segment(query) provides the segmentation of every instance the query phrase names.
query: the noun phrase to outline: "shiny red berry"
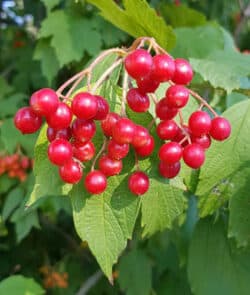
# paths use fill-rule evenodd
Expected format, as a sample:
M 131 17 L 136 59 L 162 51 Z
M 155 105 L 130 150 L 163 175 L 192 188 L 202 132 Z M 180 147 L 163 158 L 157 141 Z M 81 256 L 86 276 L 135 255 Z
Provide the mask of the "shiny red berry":
M 231 126 L 228 120 L 224 118 L 220 117 L 217 117 L 212 120 L 210 134 L 214 140 L 222 141 L 226 139 L 230 136 L 231 132 Z
M 140 125 L 135 125 L 135 131 L 133 139 L 131 143 L 135 148 L 138 148 L 143 146 L 147 144 L 148 141 L 150 136 L 148 130 L 144 127 Z
M 107 147 L 108 152 L 108 156 L 113 159 L 119 160 L 127 156 L 127 155 L 129 151 L 129 144 L 120 144 L 113 140 L 110 140 Z
M 166 101 L 167 105 L 171 108 L 180 108 L 184 107 L 187 103 L 189 98 L 189 92 L 187 88 L 181 85 L 173 85 L 169 87 L 166 92 Z
M 92 194 L 100 194 L 104 192 L 107 186 L 107 181 L 106 177 L 102 172 L 98 170 L 96 170 L 89 172 L 86 177 L 84 184 L 87 191 Z
M 178 128 L 178 131 L 176 135 L 176 136 L 171 140 L 175 142 L 179 142 L 183 141 L 181 145 L 183 146 L 181 147 L 185 147 L 188 143 L 188 139 L 187 138 L 184 142 L 183 140 L 186 136 L 191 134 L 189 127 L 185 125 L 182 125 L 182 128 Z
M 165 54 L 159 54 L 153 57 L 153 63 L 151 75 L 154 80 L 158 82 L 165 82 L 171 80 L 174 74 L 175 70 L 175 63 L 173 59 L 169 56 Z
M 109 105 L 106 99 L 105 99 L 101 96 L 96 95 L 97 101 L 97 112 L 93 119 L 96 120 L 104 120 L 107 116 L 109 112 Z
M 148 191 L 149 187 L 149 180 L 148 176 L 144 173 L 140 171 L 136 172 L 134 172 L 129 178 L 128 185 L 129 189 L 133 194 L 138 195 L 142 195 L 146 193 Z
M 120 144 L 129 143 L 131 143 L 133 139 L 135 132 L 135 125 L 130 119 L 126 118 L 121 118 L 114 126 L 112 132 L 112 136 L 115 141 Z
M 85 119 L 85 120 L 94 118 L 94 117 L 97 113 L 97 106 L 98 108 L 97 100 L 96 96 L 93 95 L 87 92 L 79 92 L 81 93 L 77 93 L 73 98 L 72 104 L 71 107 L 72 111 L 76 117 L 81 119 Z
M 190 116 L 189 121 L 189 127 L 192 134 L 196 136 L 200 136 L 204 134 L 208 134 L 211 128 L 211 119 L 208 113 L 207 113 L 203 111 L 196 111 Z
M 106 117 L 101 123 L 101 127 L 103 131 L 104 134 L 109 137 L 112 136 L 112 133 L 114 125 L 117 123 L 120 118 L 120 116 L 118 114 L 111 112 Z
M 104 173 L 107 176 L 113 176 L 118 174 L 121 172 L 123 165 L 122 166 L 122 161 L 120 160 L 113 159 L 106 155 L 103 155 L 99 160 L 99 167 L 100 171 Z
M 54 129 L 59 130 L 67 128 L 70 126 L 73 114 L 69 106 L 66 104 L 62 102 L 60 102 L 55 112 L 51 114 L 46 118 L 47 120 L 48 125 Z
M 179 58 L 175 59 L 175 70 L 174 74 L 172 78 L 172 81 L 177 84 L 185 85 L 190 83 L 193 77 L 193 71 L 191 66 L 187 60 Z
M 159 87 L 160 83 L 153 79 L 152 75 L 150 74 L 146 76 L 137 80 L 136 81 L 138 88 L 141 93 L 154 93 L 158 87 Z
M 156 130 L 157 134 L 158 135 L 160 139 L 165 140 L 169 140 L 173 139 L 177 135 L 179 128 L 177 124 L 176 124 L 174 120 L 164 120 L 166 121 L 161 121 L 158 125 Z
M 192 143 L 196 143 L 200 145 L 203 149 L 208 149 L 210 147 L 211 143 L 211 139 L 209 135 L 205 134 L 199 137 L 197 137 L 191 134 L 191 141 Z
M 93 120 L 76 119 L 73 121 L 72 128 L 72 134 L 76 141 L 82 142 L 86 142 L 92 139 L 92 138 L 95 134 L 96 130 L 96 126 Z
M 178 109 L 176 108 L 169 108 L 168 104 L 167 106 L 167 102 L 166 98 L 162 98 L 156 105 L 156 109 L 155 109 L 157 117 L 162 120 L 169 120 L 174 118 L 177 114 L 178 113 Z
M 163 161 L 160 161 L 158 166 L 159 172 L 162 177 L 170 179 L 175 177 L 179 174 L 181 166 L 180 162 L 176 162 L 172 164 L 169 164 Z
M 81 180 L 82 176 L 82 169 L 79 163 L 73 160 L 68 162 L 59 168 L 59 174 L 61 178 L 64 182 L 73 184 L 77 183 Z
M 180 161 L 180 160 L 182 156 L 182 146 L 178 143 L 174 142 L 170 142 L 161 146 L 161 147 L 158 154 L 160 159 L 161 160 L 169 164 L 172 164 L 177 162 Z
M 33 93 L 30 99 L 30 105 L 34 112 L 37 114 L 41 116 L 46 116 L 46 117 L 55 112 L 58 106 L 60 101 L 55 91 L 49 88 L 43 88 Z
M 57 138 L 61 138 L 66 140 L 70 140 L 72 135 L 71 128 L 69 127 L 64 129 L 58 130 L 56 130 L 50 127 L 48 127 L 47 130 L 47 137 L 50 142 L 51 142 Z
M 53 164 L 61 166 L 65 164 L 71 160 L 73 156 L 72 147 L 70 143 L 67 140 L 63 139 L 56 139 L 48 145 L 48 155 L 49 159 Z
M 151 155 L 154 150 L 155 145 L 154 138 L 151 136 L 149 136 L 147 141 L 146 144 L 145 144 L 141 147 L 139 147 L 135 148 L 136 153 L 140 156 L 142 157 L 146 157 L 150 155 Z
M 205 154 L 204 150 L 199 144 L 193 143 L 186 146 L 183 151 L 183 159 L 186 164 L 190 167 L 194 169 L 201 167 L 205 160 Z
M 135 112 L 137 112 L 142 113 L 140 112 L 145 112 L 149 109 L 150 103 L 150 101 L 148 95 L 141 92 L 140 92 L 138 88 L 131 88 L 127 93 L 127 100 L 129 107 Z
M 128 55 L 125 59 L 125 68 L 128 73 L 131 77 L 135 79 L 139 79 L 146 76 L 150 73 L 153 61 L 152 60 L 150 53 L 143 49 L 138 49 Z
M 15 127 L 19 130 L 24 134 L 28 134 L 33 133 L 40 129 L 40 128 L 42 124 L 42 120 L 41 116 L 37 115 L 30 107 L 24 107 L 20 109 L 19 109 L 15 115 L 14 120 Z
M 78 141 L 74 141 L 72 144 L 73 152 L 73 156 L 79 160 L 79 161 L 84 162 L 90 161 L 94 156 L 95 154 L 95 147 L 92 141 L 90 141 L 83 143 Z

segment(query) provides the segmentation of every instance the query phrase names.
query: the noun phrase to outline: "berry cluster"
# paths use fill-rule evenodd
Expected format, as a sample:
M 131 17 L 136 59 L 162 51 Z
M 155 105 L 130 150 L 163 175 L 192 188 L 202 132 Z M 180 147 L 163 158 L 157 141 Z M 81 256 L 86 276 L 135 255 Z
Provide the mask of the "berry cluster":
M 137 195 L 143 195 L 149 189 L 149 180 L 147 175 L 139 170 L 137 158 L 150 156 L 155 146 L 154 137 L 150 134 L 150 130 L 136 123 L 126 117 L 125 104 L 134 112 L 143 113 L 148 111 L 151 98 L 155 105 L 155 117 L 154 122 L 158 123 L 156 131 L 158 136 L 164 143 L 158 151 L 160 161 L 159 166 L 159 173 L 166 178 L 173 178 L 179 173 L 181 165 L 181 158 L 190 168 L 197 169 L 205 162 L 205 150 L 211 145 L 211 138 L 221 141 L 229 137 L 231 130 L 229 122 L 225 119 L 217 115 L 204 99 L 184 86 L 191 82 L 193 75 L 192 68 L 186 60 L 180 58 L 174 59 L 150 39 L 156 54 L 152 56 L 149 51 L 137 46 L 126 51 L 118 50 L 120 61 L 124 63 L 125 71 L 124 76 L 122 105 L 120 114 L 110 112 L 109 104 L 106 99 L 96 94 L 89 83 L 87 92 L 79 92 L 69 100 L 69 94 L 73 89 L 74 85 L 66 96 L 62 96 L 60 90 L 65 88 L 63 84 L 57 92 L 47 88 L 39 90 L 32 95 L 30 101 L 30 106 L 20 109 L 15 116 L 15 125 L 23 133 L 32 133 L 38 130 L 42 124 L 42 117 L 44 117 L 48 125 L 47 136 L 49 142 L 48 157 L 52 164 L 59 166 L 59 173 L 62 180 L 68 183 L 78 183 L 83 175 L 83 162 L 90 161 L 95 157 L 91 170 L 85 177 L 84 184 L 87 191 L 92 194 L 100 194 L 107 188 L 107 177 L 119 174 L 122 170 L 122 161 L 127 155 L 131 147 L 135 150 L 137 171 L 129 177 L 128 185 L 131 192 Z M 188 102 L 190 93 L 201 102 L 200 108 L 190 116 L 187 126 L 183 121 L 181 110 Z M 96 125 L 99 120 L 105 139 L 100 152 L 95 156 L 95 147 L 92 141 L 96 131 Z M 160 83 L 168 82 L 170 86 L 166 91 L 165 97 L 157 101 L 155 93 Z M 87 69 L 69 80 L 71 82 L 90 74 L 91 66 Z M 108 69 L 96 84 L 100 84 L 107 78 L 111 71 Z M 208 113 L 201 109 L 206 106 L 214 115 L 213 120 Z M 112 70 L 119 64 L 119 60 L 113 65 Z M 174 119 L 179 114 L 179 123 Z M 60 96 L 68 101 L 60 101 Z M 137 87 L 133 86 L 132 78 L 135 82 Z M 97 159 L 99 168 L 95 169 Z M 101 60 L 100 55 L 96 60 Z
M 27 173 L 28 169 L 30 169 L 32 165 L 32 161 L 26 156 L 21 155 L 17 153 L 10 155 L 6 155 L 0 156 L 0 176 L 6 173 L 7 173 L 8 177 L 12 178 L 16 178 L 20 180 L 21 182 L 25 181 L 27 177 Z
M 43 284 L 46 289 L 59 288 L 66 289 L 68 286 L 68 273 L 64 272 L 62 273 L 55 270 L 52 267 L 45 265 L 41 267 L 40 266 L 39 270 L 41 274 L 42 274 L 44 278 L 43 280 Z

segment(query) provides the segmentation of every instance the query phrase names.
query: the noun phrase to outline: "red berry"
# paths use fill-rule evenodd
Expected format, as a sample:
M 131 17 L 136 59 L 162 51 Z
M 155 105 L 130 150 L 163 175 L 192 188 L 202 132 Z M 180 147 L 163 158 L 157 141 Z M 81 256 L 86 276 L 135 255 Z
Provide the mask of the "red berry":
M 173 178 L 179 174 L 181 166 L 180 162 L 176 162 L 172 164 L 169 164 L 163 161 L 160 161 L 158 167 L 160 175 L 164 177 L 165 178 L 169 178 L 169 179 Z
M 129 143 L 131 143 L 133 139 L 135 132 L 135 124 L 130 120 L 126 118 L 122 118 L 113 126 L 112 136 L 115 141 L 120 144 Z
M 177 142 L 181 142 L 186 136 L 187 135 L 191 136 L 190 135 L 190 130 L 188 126 L 184 125 L 182 125 L 182 129 L 180 128 L 178 128 L 178 131 L 176 135 L 172 140 L 172 141 Z M 187 139 L 181 144 L 183 148 L 184 147 L 188 144 L 188 139 Z
M 108 149 L 108 156 L 113 159 L 119 160 L 127 156 L 127 155 L 129 151 L 129 144 L 120 144 L 113 140 L 110 140 L 108 144 L 107 151 Z
M 175 60 L 175 71 L 173 76 L 172 81 L 177 84 L 185 85 L 190 83 L 193 77 L 193 73 L 192 68 L 188 61 L 184 59 L 178 58 L 176 59 Z
M 154 139 L 152 136 L 149 136 L 146 144 L 145 144 L 141 147 L 135 148 L 135 150 L 138 155 L 142 157 L 146 157 L 152 154 L 153 151 L 155 146 Z
M 108 114 L 105 119 L 101 122 L 101 126 L 104 134 L 109 137 L 109 136 L 113 136 L 112 135 L 113 126 L 117 123 L 120 118 L 121 117 L 117 114 L 112 112 Z
M 77 141 L 82 142 L 86 142 L 92 139 L 92 138 L 95 134 L 96 130 L 96 126 L 93 120 L 75 119 L 73 122 L 72 126 L 72 130 L 73 136 Z
M 135 133 L 132 141 L 132 145 L 136 148 L 142 147 L 143 146 L 147 144 L 149 137 L 150 136 L 148 130 L 144 127 L 139 125 L 135 125 Z
M 183 151 L 183 159 L 186 164 L 190 167 L 194 169 L 201 167 L 205 160 L 205 156 L 204 149 L 198 144 L 194 143 L 186 146 Z
M 153 57 L 153 63 L 152 70 L 151 74 L 153 79 L 158 82 L 165 82 L 171 80 L 175 71 L 175 64 L 173 59 L 169 56 L 165 54 L 159 54 Z
M 106 99 L 105 99 L 101 96 L 96 95 L 97 101 L 97 112 L 94 118 L 92 119 L 97 120 L 104 120 L 107 116 L 109 112 L 109 105 Z
M 67 183 L 71 183 L 73 184 L 77 183 L 81 180 L 82 176 L 82 169 L 79 163 L 74 161 L 70 161 L 65 164 L 65 165 L 60 167 L 59 170 L 59 174 L 62 180 Z
M 68 128 L 70 126 L 72 118 L 72 112 L 69 106 L 66 104 L 62 102 L 60 102 L 55 112 L 51 114 L 50 115 L 50 116 L 46 118 L 49 126 L 57 130 Z
M 100 171 L 104 173 L 107 176 L 113 176 L 119 174 L 121 171 L 123 166 L 121 160 L 118 160 L 112 159 L 106 155 L 103 155 L 99 160 L 99 167 Z
M 74 96 L 71 107 L 72 109 L 72 111 L 77 118 L 88 120 L 86 119 L 92 119 L 97 113 L 97 106 L 98 108 L 97 100 L 96 96 L 93 95 L 87 92 L 80 92 Z
M 211 143 L 211 139 L 209 135 L 205 134 L 199 137 L 197 137 L 191 134 L 191 139 L 192 143 L 196 143 L 200 145 L 203 149 L 208 149 L 210 147 Z
M 213 139 L 220 141 L 222 141 L 226 139 L 230 136 L 231 132 L 231 127 L 229 121 L 226 119 L 221 117 L 217 117 L 213 119 L 212 122 L 210 133 Z
M 187 103 L 189 98 L 189 92 L 187 88 L 183 86 L 179 85 L 173 85 L 169 87 L 166 92 L 166 101 L 167 105 L 171 108 L 180 108 L 184 107 Z
M 46 117 L 55 112 L 60 102 L 58 97 L 55 91 L 49 88 L 45 88 L 37 91 L 33 93 L 30 99 L 30 105 L 34 112 L 39 115 L 42 116 L 46 116 Z
M 19 130 L 24 134 L 28 134 L 33 133 L 40 129 L 40 128 L 42 124 L 42 118 L 38 115 L 33 112 L 33 110 L 29 107 L 24 107 L 20 109 L 19 109 L 15 115 L 14 120 L 15 127 Z
M 158 154 L 160 159 L 161 160 L 169 164 L 172 164 L 177 162 L 180 161 L 180 160 L 182 156 L 182 146 L 178 143 L 174 142 L 170 142 L 161 146 L 161 147 Z
M 135 112 L 145 112 L 149 109 L 150 103 L 149 97 L 145 94 L 141 93 L 138 88 L 131 88 L 127 93 L 127 101 L 130 108 Z
M 136 82 L 140 92 L 143 93 L 151 93 L 155 92 L 157 88 L 158 88 L 160 83 L 153 79 L 151 74 L 150 74 L 146 76 L 137 80 Z
M 30 159 L 28 157 L 24 156 L 21 158 L 20 164 L 23 169 L 28 169 L 30 166 Z
M 156 132 L 160 139 L 165 140 L 170 140 L 174 138 L 177 134 L 179 129 L 178 125 L 172 120 L 165 120 L 167 121 L 162 121 L 158 124 Z
M 107 186 L 107 181 L 106 177 L 102 172 L 98 170 L 94 170 L 94 171 L 89 172 L 86 177 L 84 182 L 86 190 L 90 193 L 93 194 L 100 194 L 105 191 L 105 190 Z
M 129 178 L 128 185 L 131 192 L 136 195 L 142 195 L 146 193 L 148 191 L 149 187 L 149 180 L 148 176 L 144 173 L 140 171 L 136 172 L 134 172 Z
M 189 121 L 189 127 L 192 134 L 196 136 L 201 136 L 201 135 L 209 133 L 209 132 L 211 128 L 211 119 L 208 113 L 207 113 L 203 111 L 196 111 L 190 116 Z
M 64 129 L 58 130 L 56 130 L 50 127 L 48 127 L 47 130 L 47 137 L 50 142 L 51 142 L 57 138 L 61 138 L 66 140 L 70 140 L 71 138 L 72 133 L 71 132 L 71 128 L 69 127 Z
M 151 56 L 150 53 L 143 49 L 138 49 L 128 55 L 125 59 L 125 68 L 128 73 L 132 78 L 137 79 L 147 76 L 150 73 L 153 61 Z
M 65 164 L 71 160 L 73 155 L 72 148 L 71 144 L 67 141 L 64 139 L 55 139 L 54 141 L 49 144 L 48 151 L 48 155 L 49 159 L 53 164 L 61 166 Z
M 155 110 L 157 117 L 161 119 L 162 120 L 169 120 L 174 118 L 178 112 L 178 109 L 176 108 L 169 108 L 167 104 L 167 100 L 166 98 L 162 98 L 156 105 L 156 110 Z
M 73 152 L 73 156 L 79 160 L 79 161 L 84 162 L 90 161 L 93 158 L 95 154 L 95 147 L 93 143 L 94 142 L 89 141 L 84 143 L 78 141 L 74 141 L 72 144 Z

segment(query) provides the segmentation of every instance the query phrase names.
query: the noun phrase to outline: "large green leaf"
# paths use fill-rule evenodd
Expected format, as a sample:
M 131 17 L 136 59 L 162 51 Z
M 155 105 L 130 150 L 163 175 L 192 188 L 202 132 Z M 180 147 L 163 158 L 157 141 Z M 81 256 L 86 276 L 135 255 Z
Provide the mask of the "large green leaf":
M 41 29 L 39 35 L 41 37 L 51 37 L 51 45 L 55 50 L 60 66 L 62 66 L 72 61 L 79 61 L 83 57 L 83 53 L 86 52 L 92 56 L 96 54 L 100 51 L 101 47 L 101 37 L 99 33 L 95 30 L 95 25 L 90 21 L 92 20 L 85 19 L 77 15 L 72 15 L 68 13 L 63 10 L 58 10 L 49 14 L 47 18 L 43 21 Z
M 210 220 L 204 220 L 199 222 L 195 230 L 191 243 L 189 251 L 188 271 L 189 279 L 193 293 L 196 295 L 234 295 L 238 294 L 245 295 L 249 294 L 250 261 L 250 252 L 238 252 L 231 244 L 227 238 L 224 224 L 221 221 L 215 224 Z
M 33 190 L 27 203 L 27 206 L 30 206 L 40 198 L 49 195 L 67 195 L 72 187 L 70 184 L 66 184 L 61 180 L 58 172 L 58 168 L 52 165 L 48 159 L 47 153 L 48 145 L 48 141 L 46 135 L 47 124 L 42 129 L 39 136 L 35 146 L 35 161 L 34 165 L 35 183 Z
M 149 295 L 151 290 L 152 281 L 151 274 L 151 267 L 149 259 L 142 250 L 135 249 L 123 256 L 120 261 L 118 270 L 119 274 L 118 280 L 122 290 L 126 291 L 126 295 Z
M 161 17 L 157 16 L 156 11 L 150 7 L 148 3 L 144 0 L 135 1 L 133 0 L 123 0 L 124 10 L 119 6 L 112 0 L 87 0 L 92 4 L 93 4 L 99 8 L 103 17 L 122 30 L 135 37 L 139 37 L 144 36 L 154 37 L 159 44 L 165 48 L 169 50 L 175 45 L 175 36 L 173 31 L 171 27 L 166 25 L 164 21 Z
M 14 275 L 7 278 L 0 283 L 0 295 L 16 295 L 14 294 L 23 295 L 38 295 L 45 294 L 45 292 L 42 288 L 35 280 L 31 278 L 27 278 L 21 275 Z
M 3 220 L 5 220 L 10 216 L 13 211 L 22 201 L 24 196 L 24 192 L 23 188 L 19 187 L 17 187 L 10 191 L 5 200 L 4 205 L 2 211 L 2 216 Z
M 42 1 L 46 7 L 48 11 L 49 10 L 50 11 L 52 9 L 62 1 L 60 0 L 42 0 Z
M 214 88 L 221 88 L 225 89 L 229 93 L 235 89 L 245 88 L 244 83 L 245 77 L 250 75 L 250 56 L 245 55 L 237 52 L 227 51 L 216 51 L 210 55 L 205 59 L 195 59 L 191 58 L 190 61 L 192 65 L 194 70 L 202 76 L 204 80 L 209 82 Z

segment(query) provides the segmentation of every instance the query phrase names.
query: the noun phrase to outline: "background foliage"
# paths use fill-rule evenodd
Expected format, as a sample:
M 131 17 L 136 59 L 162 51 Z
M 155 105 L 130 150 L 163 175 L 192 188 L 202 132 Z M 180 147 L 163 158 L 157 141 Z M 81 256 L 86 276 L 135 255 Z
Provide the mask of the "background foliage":
M 44 130 L 40 133 L 35 149 L 36 162 L 33 174 L 30 170 L 26 181 L 21 183 L 3 173 L 0 178 L 0 294 L 114 294 L 145 295 L 149 294 L 244 295 L 249 294 L 250 260 L 250 193 L 250 158 L 249 154 L 250 106 L 249 102 L 250 86 L 250 18 L 250 7 L 247 0 L 202 0 L 198 1 L 136 0 L 115 1 L 111 0 L 37 0 L 1 1 L 0 40 L 0 163 L 3 156 L 15 153 L 21 153 L 33 158 L 36 135 L 24 137 L 13 128 L 12 118 L 17 109 L 27 103 L 31 93 L 35 90 L 46 86 L 56 88 L 71 75 L 80 70 L 103 49 L 130 44 L 134 37 L 145 35 L 152 36 L 175 57 L 183 57 L 189 59 L 196 73 L 191 87 L 205 97 L 216 110 L 230 120 L 233 127 L 231 139 L 222 144 L 214 144 L 207 154 L 206 165 L 199 171 L 192 172 L 187 169 L 174 181 L 162 181 L 156 174 L 155 160 L 157 155 L 141 162 L 141 166 L 148 172 L 151 178 L 151 189 L 141 200 L 128 194 L 126 184 L 127 174 L 133 167 L 132 159 L 127 160 L 124 174 L 110 180 L 109 189 L 101 196 L 88 198 L 80 186 L 63 185 L 45 159 L 47 146 Z M 102 94 L 111 101 L 119 100 L 119 90 L 115 88 L 118 72 L 101 89 Z M 95 73 L 97 78 L 102 69 L 113 60 L 106 60 Z M 106 276 L 113 282 L 113 287 L 99 269 L 99 265 Z M 152 120 L 149 113 L 144 122 Z M 195 106 L 190 104 L 187 111 L 191 111 Z M 30 207 L 26 208 L 27 201 Z

